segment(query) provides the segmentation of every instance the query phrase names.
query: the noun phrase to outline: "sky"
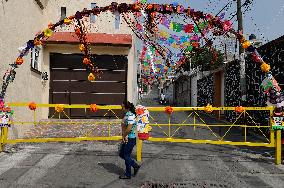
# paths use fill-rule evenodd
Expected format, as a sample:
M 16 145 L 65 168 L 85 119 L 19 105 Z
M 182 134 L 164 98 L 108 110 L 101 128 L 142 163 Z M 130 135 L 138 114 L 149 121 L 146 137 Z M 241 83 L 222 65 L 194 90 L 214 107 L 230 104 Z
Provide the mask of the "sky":
M 273 40 L 283 35 L 284 35 L 284 18 L 283 20 L 284 12 L 284 0 L 251 0 L 254 2 L 251 6 L 251 10 L 246 11 L 243 15 L 244 33 L 247 37 L 251 34 L 256 34 L 257 38 L 262 39 L 265 43 L 269 41 Z M 236 11 L 236 2 L 232 0 L 148 0 L 147 3 L 162 3 L 160 4 L 177 2 L 187 7 L 189 6 L 194 9 L 209 13 L 217 14 L 228 2 L 233 1 L 232 5 L 226 13 L 225 18 L 231 18 L 230 13 Z M 233 24 L 235 29 L 237 29 L 237 20 Z M 243 4 L 246 0 L 242 0 Z

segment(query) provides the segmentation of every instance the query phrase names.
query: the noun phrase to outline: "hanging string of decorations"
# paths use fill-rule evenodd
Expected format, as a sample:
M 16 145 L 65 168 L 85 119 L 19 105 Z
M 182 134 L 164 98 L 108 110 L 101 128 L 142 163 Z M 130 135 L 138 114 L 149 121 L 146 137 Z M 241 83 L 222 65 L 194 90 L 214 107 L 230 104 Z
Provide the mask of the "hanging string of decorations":
M 269 94 L 269 101 L 278 107 L 284 106 L 284 100 L 280 93 L 280 88 L 277 82 L 273 77 L 270 71 L 270 67 L 262 58 L 253 45 L 249 41 L 245 39 L 244 35 L 233 30 L 230 20 L 223 21 L 220 17 L 194 10 L 190 8 L 186 8 L 182 5 L 176 3 L 170 4 L 146 4 L 146 1 L 141 3 L 128 4 L 124 3 L 119 4 L 115 2 L 111 3 L 111 5 L 103 7 L 96 7 L 90 10 L 85 9 L 81 12 L 77 11 L 75 15 L 67 17 L 54 24 L 48 24 L 48 27 L 38 34 L 37 34 L 33 40 L 29 40 L 16 59 L 14 63 L 10 64 L 10 69 L 8 69 L 3 78 L 2 90 L 0 97 L 4 98 L 9 83 L 13 82 L 16 74 L 15 69 L 24 63 L 23 57 L 27 55 L 30 49 L 42 44 L 45 39 L 51 37 L 56 28 L 64 24 L 74 24 L 74 30 L 80 42 L 79 50 L 84 54 L 83 64 L 85 64 L 90 72 L 89 80 L 94 80 L 98 72 L 94 62 L 92 60 L 87 36 L 82 19 L 91 15 L 98 15 L 103 12 L 109 11 L 113 13 L 117 13 L 122 14 L 124 19 L 136 36 L 148 44 L 151 44 L 163 58 L 167 60 L 169 51 L 161 45 L 154 41 L 155 37 L 152 37 L 157 33 L 157 22 L 154 21 L 161 18 L 156 14 L 167 15 L 175 14 L 179 15 L 183 15 L 193 20 L 195 26 L 188 24 L 171 23 L 169 28 L 177 32 L 181 30 L 187 33 L 190 32 L 199 32 L 202 38 L 206 41 L 206 45 L 211 46 L 213 41 L 206 39 L 205 33 L 209 30 L 213 31 L 214 35 L 217 36 L 226 35 L 227 33 L 231 33 L 235 35 L 241 43 L 244 49 L 245 49 L 252 54 L 254 61 L 261 64 L 261 70 L 265 72 L 267 76 L 263 83 L 263 86 Z M 132 21 L 125 15 L 141 13 L 139 12 L 144 11 L 148 16 L 147 33 L 151 33 L 151 36 L 138 32 L 137 26 L 140 27 Z M 184 57 L 180 57 L 180 64 L 184 62 Z M 195 43 L 196 48 L 199 48 L 199 44 Z M 177 69 L 178 65 L 174 68 Z

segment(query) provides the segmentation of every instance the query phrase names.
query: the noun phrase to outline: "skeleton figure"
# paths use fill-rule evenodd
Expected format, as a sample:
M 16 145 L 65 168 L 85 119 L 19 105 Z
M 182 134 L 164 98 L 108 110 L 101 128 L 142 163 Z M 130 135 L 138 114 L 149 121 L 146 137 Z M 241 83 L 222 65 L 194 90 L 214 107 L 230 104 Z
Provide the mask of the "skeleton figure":
M 151 129 L 149 125 L 149 111 L 144 106 L 138 105 L 136 108 L 137 117 L 136 115 L 137 129 L 138 133 L 148 133 Z
M 284 99 L 284 98 L 281 93 L 281 89 L 277 82 L 271 74 L 268 74 L 268 75 L 263 81 L 261 85 L 265 91 L 265 94 L 266 92 L 268 98 L 267 103 L 268 106 L 276 106 L 275 115 L 279 116 L 283 115 Z

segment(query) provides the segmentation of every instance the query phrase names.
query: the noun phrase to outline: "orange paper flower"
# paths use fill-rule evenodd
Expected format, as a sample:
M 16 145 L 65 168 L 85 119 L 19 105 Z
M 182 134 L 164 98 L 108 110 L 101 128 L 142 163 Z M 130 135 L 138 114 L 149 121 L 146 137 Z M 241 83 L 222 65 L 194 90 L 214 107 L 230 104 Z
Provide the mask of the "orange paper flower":
M 81 31 L 78 27 L 76 30 L 75 28 L 75 33 L 76 35 L 80 35 L 81 33 Z
M 270 65 L 264 62 L 263 62 L 261 66 L 261 70 L 266 73 L 270 71 Z
M 193 41 L 192 46 L 197 48 L 198 46 L 199 48 L 199 42 L 194 42 Z
M 141 7 L 141 3 L 136 3 L 133 5 L 133 9 L 136 11 L 140 11 Z
M 244 41 L 242 44 L 242 46 L 245 50 L 246 49 L 252 44 L 248 41 Z
M 90 64 L 90 60 L 88 58 L 84 58 L 83 60 L 83 64 L 87 65 Z
M 165 112 L 169 114 L 172 114 L 174 110 L 173 109 L 171 106 L 166 106 L 165 108 Z
M 90 73 L 88 77 L 89 82 L 90 81 L 94 81 L 95 79 L 95 78 L 94 74 Z
M 64 108 L 63 104 L 57 104 L 55 107 L 55 111 L 59 113 L 63 112 Z
M 96 104 L 91 104 L 90 106 L 90 110 L 93 112 L 97 112 L 98 110 L 98 108 Z
M 150 10 L 153 8 L 153 4 L 148 4 L 147 9 Z
M 36 38 L 34 41 L 34 45 L 37 46 L 42 44 L 43 43 L 39 40 L 41 39 Z
M 210 113 L 214 110 L 213 109 L 212 105 L 208 104 L 207 105 L 204 109 L 205 112 Z
M 243 43 L 246 41 L 245 37 L 242 35 L 240 39 L 240 42 Z
M 48 27 L 50 30 L 53 26 L 54 25 L 50 22 L 48 25 Z
M 85 51 L 85 47 L 84 44 L 80 44 L 79 47 L 79 48 L 81 52 Z
M 36 103 L 32 102 L 31 103 L 30 102 L 28 106 L 30 110 L 36 110 L 37 106 Z
M 16 59 L 16 64 L 19 65 L 23 64 L 23 58 L 19 57 Z
M 241 106 L 237 106 L 236 108 L 235 106 L 235 112 L 240 113 L 242 113 L 245 109 L 245 108 Z

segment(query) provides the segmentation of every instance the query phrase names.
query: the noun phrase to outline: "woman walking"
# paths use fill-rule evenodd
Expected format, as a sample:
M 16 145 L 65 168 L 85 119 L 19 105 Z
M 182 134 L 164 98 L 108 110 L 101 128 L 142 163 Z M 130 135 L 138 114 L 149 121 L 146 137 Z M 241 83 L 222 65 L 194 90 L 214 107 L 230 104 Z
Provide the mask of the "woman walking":
M 119 155 L 121 158 L 125 160 L 125 164 L 126 168 L 124 175 L 119 176 L 120 179 L 130 179 L 131 177 L 131 167 L 135 168 L 134 169 L 134 176 L 136 175 L 140 167 L 131 157 L 131 154 L 133 149 L 136 144 L 136 116 L 135 108 L 133 104 L 128 101 L 127 102 L 123 102 L 122 107 L 122 109 L 125 114 L 121 125 L 122 131 L 122 144 Z

